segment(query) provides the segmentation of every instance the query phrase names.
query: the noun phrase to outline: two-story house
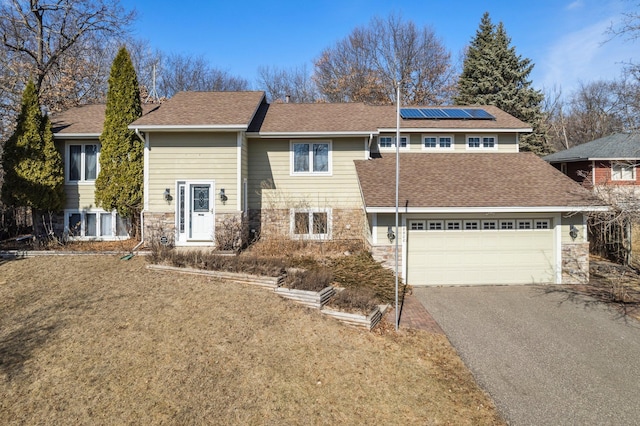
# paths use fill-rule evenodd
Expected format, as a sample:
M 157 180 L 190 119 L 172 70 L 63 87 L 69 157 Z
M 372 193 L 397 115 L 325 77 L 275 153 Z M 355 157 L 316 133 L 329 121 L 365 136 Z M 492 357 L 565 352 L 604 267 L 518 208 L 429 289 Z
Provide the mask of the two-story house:
M 182 92 L 148 112 L 129 126 L 145 142 L 143 223 L 145 239 L 160 235 L 180 246 L 214 246 L 215 234 L 227 217 L 248 217 L 251 231 L 263 238 L 288 238 L 317 240 L 364 239 L 376 258 L 390 262 L 397 238 L 400 248 L 399 259 L 402 275 L 411 285 L 582 282 L 588 277 L 588 243 L 582 211 L 592 208 L 587 191 L 532 154 L 518 152 L 519 134 L 531 131 L 531 127 L 493 106 L 402 108 L 398 119 L 395 106 L 373 106 L 360 103 L 336 104 L 267 103 L 263 92 Z M 96 107 L 88 106 L 61 115 L 54 121 L 56 139 L 63 145 L 80 145 L 83 123 L 98 122 L 99 118 L 89 118 Z M 87 217 L 95 212 L 119 223 L 116 214 L 95 210 L 89 196 L 69 197 L 65 226 L 79 218 L 90 229 Z M 400 226 L 395 229 L 395 162 L 397 144 L 400 152 L 399 208 Z M 93 154 L 80 150 L 81 168 Z M 71 181 L 67 192 L 75 192 L 82 182 Z M 66 170 L 75 167 L 67 160 Z M 399 122 L 400 137 L 395 136 Z M 90 140 L 95 144 L 98 132 Z

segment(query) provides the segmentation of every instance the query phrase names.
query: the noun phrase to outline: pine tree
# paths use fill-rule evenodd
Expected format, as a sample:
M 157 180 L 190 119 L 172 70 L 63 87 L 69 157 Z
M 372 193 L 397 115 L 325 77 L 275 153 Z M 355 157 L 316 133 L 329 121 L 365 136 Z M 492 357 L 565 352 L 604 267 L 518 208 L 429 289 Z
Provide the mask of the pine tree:
M 21 110 L 17 120 L 16 129 L 4 146 L 2 164 L 5 175 L 2 190 L 3 201 L 8 205 L 28 207 L 32 208 L 35 225 L 38 211 L 56 212 L 63 208 L 64 200 L 64 171 L 61 155 L 55 146 L 49 117 L 42 114 L 35 84 L 30 80 L 24 90 L 21 105 Z
M 101 146 L 100 159 L 100 172 L 96 180 L 95 200 L 97 205 L 108 211 L 116 209 L 121 216 L 129 218 L 135 223 L 138 214 L 141 210 L 143 189 L 143 144 L 134 131 L 128 129 L 128 125 L 134 121 L 142 115 L 139 88 L 136 73 L 127 50 L 123 47 L 118 52 L 113 62 L 109 76 L 105 118 L 103 131 L 100 137 Z
M 524 151 L 531 151 L 539 155 L 543 155 L 549 153 L 542 109 L 543 93 L 532 88 L 528 78 L 534 66 L 530 59 L 523 58 L 516 53 L 515 47 L 510 46 L 511 42 L 501 22 L 497 27 L 492 24 L 489 14 L 484 13 L 479 28 L 467 51 L 462 72 L 458 84 L 458 95 L 454 98 L 457 105 L 494 105 L 517 118 L 531 125 L 533 129 L 532 133 L 520 136 L 520 148 Z

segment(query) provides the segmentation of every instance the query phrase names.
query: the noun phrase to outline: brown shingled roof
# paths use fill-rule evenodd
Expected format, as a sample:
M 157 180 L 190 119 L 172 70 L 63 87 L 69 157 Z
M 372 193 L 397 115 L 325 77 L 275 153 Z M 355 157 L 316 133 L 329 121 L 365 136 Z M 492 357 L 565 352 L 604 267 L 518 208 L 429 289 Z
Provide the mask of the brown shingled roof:
M 253 117 L 264 98 L 264 91 L 246 91 L 244 92 L 179 92 L 153 112 L 138 119 L 131 125 L 136 127 L 149 126 L 220 126 L 237 125 L 248 127 Z
M 484 207 L 573 207 L 594 205 L 591 193 L 532 153 L 432 153 L 428 154 L 400 154 L 400 174 L 399 203 L 401 207 L 440 207 L 461 208 Z M 354 161 L 366 207 L 395 207 L 395 155 L 385 155 L 378 159 Z
M 380 129 L 396 127 L 396 107 L 392 105 L 388 106 L 374 106 L 361 103 L 315 103 L 313 104 L 271 104 L 259 130 L 260 134 L 273 133 L 330 132 L 376 132 Z M 527 129 L 531 126 L 495 107 L 488 106 L 467 106 L 463 108 L 478 109 L 483 109 L 495 117 L 495 120 L 435 119 L 401 119 L 401 128 L 408 129 L 425 129 L 436 128 L 459 129 Z M 444 109 L 461 107 L 437 107 Z
M 104 124 L 106 104 L 92 104 L 71 108 L 62 112 L 52 114 L 51 120 L 53 133 L 61 135 L 68 134 L 102 134 Z M 159 106 L 158 104 L 142 104 L 143 114 L 146 114 Z

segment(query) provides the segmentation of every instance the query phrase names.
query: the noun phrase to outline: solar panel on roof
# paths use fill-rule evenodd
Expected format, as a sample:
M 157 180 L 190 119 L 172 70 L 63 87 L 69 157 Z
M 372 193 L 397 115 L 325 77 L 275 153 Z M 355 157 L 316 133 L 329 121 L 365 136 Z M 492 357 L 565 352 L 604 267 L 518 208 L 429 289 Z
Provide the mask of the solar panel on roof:
M 437 108 L 433 108 L 429 109 L 425 108 L 420 110 L 425 116 L 427 118 L 437 119 L 438 118 L 446 118 L 446 114 L 444 113 L 442 109 Z
M 406 119 L 410 119 L 415 118 L 423 119 L 426 117 L 422 114 L 420 109 L 410 108 L 401 108 L 400 110 L 400 114 L 402 118 Z
M 495 117 L 484 110 L 482 109 L 465 109 L 466 112 L 476 119 L 494 119 Z
M 403 119 L 467 119 L 471 120 L 476 119 L 495 119 L 495 117 L 482 109 L 460 108 L 400 108 L 400 114 Z
M 463 109 L 443 109 L 447 116 L 447 118 L 456 119 L 465 119 L 472 118 L 470 114 L 469 114 Z

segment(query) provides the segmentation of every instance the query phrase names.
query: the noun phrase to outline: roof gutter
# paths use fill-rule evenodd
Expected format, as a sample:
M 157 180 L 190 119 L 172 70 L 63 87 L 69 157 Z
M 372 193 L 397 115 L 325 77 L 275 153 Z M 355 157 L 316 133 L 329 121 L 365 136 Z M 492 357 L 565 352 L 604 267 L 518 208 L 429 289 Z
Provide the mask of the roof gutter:
M 401 128 L 401 133 L 437 132 L 460 133 L 480 133 L 478 132 L 487 133 L 519 133 L 532 132 L 533 128 L 466 128 L 444 127 L 428 127 L 410 128 Z M 379 128 L 377 133 L 395 133 L 397 129 L 393 128 Z
M 569 212 L 603 211 L 609 210 L 608 206 L 541 206 L 539 207 L 405 207 L 401 209 L 403 213 L 438 213 L 442 214 L 449 213 L 546 213 Z M 395 207 L 365 207 L 366 213 L 395 213 Z
M 233 124 L 231 125 L 129 125 L 128 128 L 132 130 L 165 132 L 187 132 L 194 131 L 192 132 L 209 131 L 247 131 L 247 125 L 237 124 Z
M 54 139 L 80 139 L 99 138 L 101 134 L 102 133 L 54 133 L 53 135 Z

